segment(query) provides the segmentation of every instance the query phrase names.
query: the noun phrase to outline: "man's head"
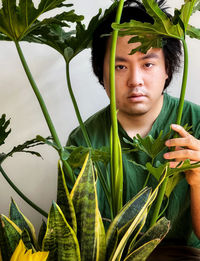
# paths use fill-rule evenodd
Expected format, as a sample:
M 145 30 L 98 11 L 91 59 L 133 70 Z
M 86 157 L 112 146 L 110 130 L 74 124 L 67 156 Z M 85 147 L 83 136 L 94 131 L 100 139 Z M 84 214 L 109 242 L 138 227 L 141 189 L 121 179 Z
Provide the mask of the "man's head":
M 93 37 L 92 50 L 92 62 L 93 70 L 95 74 L 98 78 L 100 83 L 104 86 L 103 79 L 103 68 L 105 55 L 108 47 L 109 36 L 101 36 L 112 32 L 111 24 L 114 22 L 116 14 L 116 9 L 115 9 L 101 20 L 102 21 L 96 30 Z M 173 73 L 180 67 L 181 45 L 179 40 L 171 38 L 164 39 L 163 51 L 165 63 L 165 67 L 168 77 L 164 85 L 164 89 L 169 85 L 172 79 Z M 121 19 L 121 23 L 128 22 L 132 19 L 143 22 L 153 23 L 154 22 L 151 16 L 148 15 L 143 5 L 140 1 L 134 0 L 127 0 L 125 2 L 123 11 Z M 158 3 L 159 6 L 169 17 L 170 15 L 163 6 L 164 4 L 164 0 L 159 0 Z

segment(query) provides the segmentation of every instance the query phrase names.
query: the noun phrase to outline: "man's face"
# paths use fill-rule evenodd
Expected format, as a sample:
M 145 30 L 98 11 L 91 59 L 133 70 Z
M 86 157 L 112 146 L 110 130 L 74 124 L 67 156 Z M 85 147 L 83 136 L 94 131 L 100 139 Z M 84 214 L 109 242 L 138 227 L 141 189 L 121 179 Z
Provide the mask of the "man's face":
M 121 114 L 125 116 L 139 116 L 155 110 L 162 102 L 162 93 L 164 88 L 165 82 L 168 77 L 166 73 L 164 55 L 162 49 L 158 49 L 152 48 L 145 54 L 137 52 L 133 55 L 129 55 L 130 51 L 140 45 L 140 43 L 134 43 L 128 44 L 129 36 L 119 37 L 117 42 L 115 71 L 116 93 L 116 101 L 118 112 L 118 116 Z M 104 63 L 104 87 L 109 97 L 110 95 L 109 68 L 110 52 L 110 42 L 109 42 L 105 56 Z

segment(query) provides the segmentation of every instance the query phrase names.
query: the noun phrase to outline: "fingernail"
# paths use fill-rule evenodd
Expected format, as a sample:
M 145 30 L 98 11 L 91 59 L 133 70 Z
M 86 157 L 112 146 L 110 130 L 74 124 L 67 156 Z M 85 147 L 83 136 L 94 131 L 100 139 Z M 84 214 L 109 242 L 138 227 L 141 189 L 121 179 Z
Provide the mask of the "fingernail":
M 170 154 L 166 153 L 162 156 L 164 156 L 164 158 L 168 159 L 169 157 L 169 155 Z

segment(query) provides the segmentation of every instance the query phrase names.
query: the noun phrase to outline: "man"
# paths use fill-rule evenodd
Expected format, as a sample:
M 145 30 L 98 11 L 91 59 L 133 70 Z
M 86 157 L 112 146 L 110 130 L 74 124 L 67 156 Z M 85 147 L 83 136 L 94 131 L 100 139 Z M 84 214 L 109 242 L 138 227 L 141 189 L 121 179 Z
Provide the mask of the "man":
M 200 112 L 200 107 L 189 102 L 185 102 L 183 115 L 181 124 L 192 126 L 192 135 L 185 131 L 183 127 L 175 124 L 177 115 L 178 99 L 169 96 L 164 91 L 171 81 L 173 74 L 178 68 L 180 64 L 181 46 L 179 41 L 175 39 L 165 39 L 165 43 L 162 49 L 158 48 L 152 48 L 145 54 L 137 52 L 133 55 L 129 55 L 130 51 L 138 46 L 141 43 L 136 43 L 128 44 L 129 36 L 118 37 L 116 53 L 115 75 L 116 83 L 116 101 L 118 112 L 119 135 L 122 148 L 130 148 L 128 144 L 124 142 L 124 138 L 130 141 L 138 133 L 143 137 L 150 134 L 155 138 L 159 135 L 160 131 L 167 133 L 170 127 L 181 136 L 178 138 L 171 139 L 166 142 L 166 150 L 164 154 L 158 156 L 156 160 L 160 161 L 169 160 L 171 167 L 175 167 L 182 160 L 189 159 L 193 162 L 200 161 Z M 181 180 L 172 193 L 169 200 L 169 204 L 164 214 L 171 222 L 171 229 L 166 237 L 164 241 L 164 245 L 178 245 L 185 246 L 200 247 L 200 169 L 197 168 L 185 173 L 185 179 Z M 111 31 L 110 25 L 115 19 L 115 10 L 104 18 L 94 34 L 92 49 L 92 59 L 93 69 L 101 84 L 103 85 L 108 96 L 110 95 L 109 76 L 110 38 L 101 35 L 108 35 Z M 130 162 L 131 159 L 143 165 L 148 161 L 148 157 L 142 152 L 135 152 L 123 155 L 124 181 L 124 203 L 131 199 L 134 195 L 140 191 L 146 180 L 147 174 L 144 170 Z M 109 139 L 111 123 L 110 120 L 110 106 L 98 112 L 88 119 L 85 123 L 86 128 L 93 147 L 98 148 L 105 146 L 109 146 Z M 121 22 L 127 22 L 133 19 L 145 22 L 153 23 L 153 19 L 147 14 L 143 6 L 139 1 L 126 1 L 122 15 Z M 102 187 L 98 183 L 98 187 L 99 208 L 104 218 L 109 218 L 109 208 Z M 86 146 L 80 128 L 76 128 L 71 134 L 68 141 L 68 145 Z M 147 185 L 154 188 L 156 184 L 155 178 L 151 177 Z M 189 254 L 187 260 L 195 260 L 196 253 Z M 169 260 L 182 260 L 179 252 L 177 258 L 175 258 L 176 254 Z M 152 260 L 165 260 L 165 255 L 163 251 L 162 259 L 152 257 Z M 159 1 L 159 5 L 166 14 L 166 8 L 163 8 L 163 1 Z M 170 151 L 170 147 L 176 147 L 176 151 Z M 146 227 L 148 227 L 150 218 L 147 218 Z

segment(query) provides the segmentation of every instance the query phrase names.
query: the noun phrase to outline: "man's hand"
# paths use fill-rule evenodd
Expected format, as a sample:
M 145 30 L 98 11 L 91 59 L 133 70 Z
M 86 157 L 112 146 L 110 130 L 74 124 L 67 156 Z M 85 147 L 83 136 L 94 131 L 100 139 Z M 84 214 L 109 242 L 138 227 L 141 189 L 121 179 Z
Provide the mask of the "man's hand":
M 176 167 L 179 162 L 184 160 L 189 159 L 191 163 L 197 162 L 200 161 L 200 141 L 187 132 L 182 126 L 174 124 L 171 125 L 172 130 L 176 131 L 180 136 L 181 137 L 171 139 L 166 141 L 166 146 L 170 148 L 171 147 L 175 147 L 175 150 L 164 154 L 164 158 L 170 160 L 175 160 L 170 162 L 170 167 L 172 168 Z M 200 168 L 196 168 L 185 172 L 187 181 L 191 186 L 199 186 L 199 190 L 200 188 Z
M 166 141 L 166 146 L 170 148 L 171 147 L 175 147 L 175 150 L 164 154 L 164 158 L 170 160 L 175 160 L 169 163 L 171 168 L 176 167 L 179 162 L 184 160 L 189 159 L 191 163 L 200 161 L 200 141 L 191 135 L 182 127 L 180 125 L 172 124 L 171 128 L 178 133 L 181 137 L 171 139 Z M 195 168 L 185 172 L 187 181 L 190 186 L 191 211 L 192 220 L 193 226 L 196 236 L 200 239 L 200 203 L 199 205 L 200 199 L 200 168 Z

